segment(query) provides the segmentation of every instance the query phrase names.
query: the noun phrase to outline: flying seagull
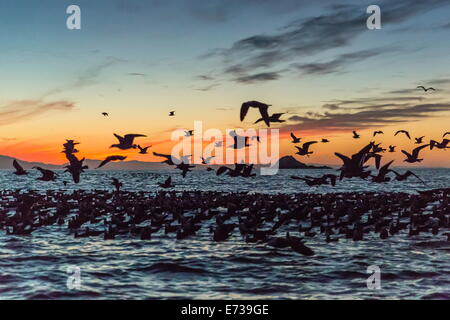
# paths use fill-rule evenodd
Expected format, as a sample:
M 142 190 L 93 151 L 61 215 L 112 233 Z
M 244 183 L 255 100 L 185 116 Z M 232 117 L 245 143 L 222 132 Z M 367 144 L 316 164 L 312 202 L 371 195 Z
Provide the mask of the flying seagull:
M 393 135 L 396 136 L 400 133 L 402 133 L 406 135 L 410 140 L 411 138 L 409 132 L 405 130 L 399 130 Z
M 353 138 L 356 139 L 360 138 L 360 135 L 355 131 L 353 131 Z
M 418 86 L 417 89 L 422 89 L 426 92 L 430 91 L 428 90 L 437 91 L 432 87 L 426 88 L 423 86 Z
M 446 132 L 443 136 L 444 139 L 446 135 L 450 135 L 450 132 Z
M 314 153 L 310 151 L 309 152 L 309 147 L 313 144 L 318 143 L 317 141 L 312 141 L 304 143 L 302 147 L 295 146 L 298 150 L 297 154 L 301 156 L 305 156 L 303 155 L 310 156 L 308 155 Z
M 147 150 L 152 147 L 151 145 L 144 148 L 143 148 L 139 145 L 137 145 L 138 149 L 140 150 L 139 154 L 147 154 Z
M 109 147 L 111 148 L 115 147 L 123 150 L 134 149 L 138 148 L 137 147 L 133 142 L 136 137 L 146 137 L 145 135 L 139 134 L 127 134 L 123 137 L 114 133 L 114 136 L 119 140 L 119 144 L 114 144 Z
M 170 111 L 169 116 L 175 116 L 175 111 Z
M 54 172 L 50 170 L 44 169 L 40 167 L 33 167 L 33 169 L 36 169 L 40 171 L 42 175 L 42 176 L 38 178 L 38 180 L 45 181 L 52 181 L 56 180 L 56 176 L 55 172 Z
M 423 142 L 423 138 L 426 136 L 422 136 L 414 139 L 416 140 L 415 144 L 422 144 Z
M 26 175 L 27 173 L 27 171 L 23 169 L 23 168 L 15 159 L 13 162 L 13 165 L 16 170 L 14 173 L 14 174 L 19 175 Z
M 119 192 L 121 187 L 124 185 L 116 178 L 112 178 L 112 184 L 116 189 L 117 192 Z
M 373 133 L 373 137 L 374 137 L 378 134 L 384 134 L 384 132 L 382 131 L 374 131 Z
M 240 121 L 242 122 L 245 118 L 248 112 L 249 108 L 258 108 L 263 120 L 269 128 L 270 126 L 270 118 L 268 114 L 268 107 L 272 105 L 270 105 L 256 101 L 249 101 L 243 103 L 240 110 Z
M 301 141 L 301 138 L 296 137 L 294 134 L 294 133 L 291 132 L 290 135 L 292 137 L 292 141 L 291 142 L 295 144 L 298 143 L 302 142 Z
M 126 159 L 127 158 L 126 156 L 116 155 L 111 155 L 113 156 L 108 156 L 107 158 L 103 160 L 97 168 L 97 169 L 102 167 L 108 163 L 112 161 L 122 161 Z
M 165 182 L 164 183 L 160 183 L 159 186 L 163 188 L 170 188 L 175 186 L 172 184 L 172 180 L 170 176 L 165 180 Z
M 408 157 L 403 161 L 410 163 L 420 162 L 424 159 L 419 159 L 419 152 L 426 147 L 430 146 L 430 144 L 426 144 L 413 149 L 412 154 L 408 153 L 408 152 L 404 150 L 400 151 Z
M 279 118 L 285 113 L 273 113 L 269 118 L 269 122 L 272 123 L 282 123 L 286 121 Z M 265 120 L 264 118 L 260 118 L 255 122 L 253 123 L 256 124 L 262 121 L 266 121 Z
M 102 112 L 102 114 L 105 118 L 106 117 L 110 115 L 106 112 Z

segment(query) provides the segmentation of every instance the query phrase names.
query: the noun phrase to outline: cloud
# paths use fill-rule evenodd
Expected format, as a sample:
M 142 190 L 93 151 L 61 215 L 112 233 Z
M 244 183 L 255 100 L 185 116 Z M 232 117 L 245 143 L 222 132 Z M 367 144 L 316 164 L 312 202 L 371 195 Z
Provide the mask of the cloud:
M 340 107 L 338 105 L 334 104 L 326 104 L 322 106 L 322 108 L 330 110 L 338 110 Z
M 195 77 L 198 80 L 209 81 L 214 80 L 214 77 L 213 77 L 209 75 L 199 75 Z
M 198 88 L 195 90 L 201 91 L 205 91 L 203 92 L 209 91 L 217 87 L 218 86 L 220 85 L 216 83 L 205 87 Z
M 435 116 L 443 112 L 450 112 L 450 103 L 436 103 L 434 104 L 423 104 L 401 105 L 402 106 L 393 105 L 382 107 L 378 105 L 366 106 L 362 109 L 345 110 L 345 112 L 338 112 L 310 113 L 302 116 L 298 115 L 290 117 L 289 121 L 296 122 L 283 127 L 283 130 L 302 130 L 341 131 L 357 129 L 363 129 L 402 123 Z
M 249 77 L 253 74 L 257 74 L 257 68 L 265 68 L 278 67 L 280 63 L 298 63 L 302 57 L 308 57 L 331 50 L 351 45 L 358 35 L 367 32 L 366 23 L 366 5 L 360 4 L 356 5 L 342 5 L 330 7 L 329 11 L 321 15 L 295 21 L 272 33 L 255 35 L 238 40 L 230 47 L 226 49 L 218 49 L 208 52 L 208 56 L 217 56 L 222 57 L 225 65 L 225 73 L 239 73 L 241 78 Z M 385 0 L 379 3 L 382 9 L 383 17 L 383 26 L 403 22 L 419 14 L 448 4 L 448 0 L 435 0 L 425 1 L 407 0 L 389 1 Z M 303 67 L 306 72 L 315 74 L 334 70 L 343 64 L 364 58 L 350 54 L 340 56 L 340 60 L 328 62 L 324 65 L 307 65 Z
M 134 73 L 128 73 L 128 75 L 133 76 L 140 76 L 144 77 L 147 75 L 143 73 L 132 72 Z
M 74 107 L 74 103 L 67 101 L 62 101 L 46 102 L 39 100 L 22 100 L 18 101 L 13 101 L 6 105 L 0 107 L 0 125 L 7 125 L 34 118 L 42 114 L 52 111 L 71 111 Z
M 339 72 L 345 67 L 351 64 L 365 60 L 372 57 L 377 56 L 392 50 L 387 48 L 376 48 L 376 49 L 357 51 L 357 52 L 342 54 L 336 58 L 328 62 L 322 63 L 295 64 L 293 65 L 304 74 L 313 75 L 321 75 Z
M 235 81 L 241 83 L 250 84 L 258 82 L 270 81 L 271 80 L 276 80 L 280 78 L 280 72 L 263 72 L 265 73 L 260 73 L 251 75 L 243 76 L 235 78 Z

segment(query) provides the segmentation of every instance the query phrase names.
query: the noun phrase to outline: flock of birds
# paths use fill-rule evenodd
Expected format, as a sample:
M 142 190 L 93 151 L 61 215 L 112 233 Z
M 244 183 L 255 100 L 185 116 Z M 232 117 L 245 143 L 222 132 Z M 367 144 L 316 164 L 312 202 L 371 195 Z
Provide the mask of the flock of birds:
M 148 240 L 162 229 L 165 235 L 175 234 L 177 240 L 195 236 L 204 223 L 208 222 L 213 241 L 226 241 L 237 229 L 246 242 L 261 243 L 277 248 L 289 248 L 303 255 L 311 256 L 316 253 L 304 243 L 304 239 L 323 235 L 326 242 L 335 242 L 342 238 L 360 241 L 369 233 L 379 234 L 380 239 L 385 239 L 406 229 L 410 237 L 426 231 L 436 235 L 443 229 L 450 228 L 450 189 L 442 189 L 420 192 L 414 195 L 395 193 L 359 193 L 276 195 L 226 194 L 218 192 L 175 192 L 162 190 L 156 193 L 134 192 L 121 192 L 122 182 L 113 177 L 114 191 L 75 191 L 71 194 L 50 190 L 43 194 L 31 191 L 25 193 L 0 190 L 0 229 L 5 229 L 7 234 L 28 235 L 40 227 L 50 225 L 67 225 L 71 234 L 78 238 L 101 236 L 107 241 L 126 235 L 137 235 L 143 240 Z M 351 156 L 335 153 L 344 163 L 339 169 L 340 175 L 326 174 L 321 177 L 291 177 L 305 182 L 308 186 L 327 185 L 335 186 L 338 179 L 351 178 L 371 179 L 373 183 L 383 183 L 391 180 L 388 174 L 393 173 L 396 181 L 403 181 L 412 176 L 421 179 L 409 170 L 402 174 L 389 168 L 394 161 L 381 164 L 384 151 L 395 152 L 396 146 L 389 146 L 389 151 L 376 142 L 371 142 Z M 88 167 L 76 155 L 78 142 L 67 139 L 63 146 L 63 151 L 68 161 L 65 172 L 70 173 L 74 182 L 79 184 L 81 175 Z M 261 116 L 255 123 L 263 122 L 270 127 L 271 123 L 280 123 L 283 113 L 268 114 L 270 105 L 257 101 L 251 101 L 241 104 L 240 119 L 244 120 L 251 108 L 257 108 Z M 445 138 L 450 132 L 445 132 L 442 142 L 433 140 L 423 145 L 424 136 L 415 138 L 416 147 L 411 152 L 401 151 L 406 157 L 405 162 L 412 163 L 421 162 L 420 153 L 425 148 L 448 149 L 450 140 Z M 225 174 L 231 177 L 253 177 L 254 164 L 236 163 L 233 168 L 221 165 L 215 170 L 217 176 Z M 113 134 L 119 142 L 110 146 L 121 150 L 138 149 L 140 154 L 146 154 L 151 146 L 143 147 L 134 143 L 135 139 L 146 136 L 141 134 L 127 134 L 123 136 Z M 154 152 L 155 156 L 164 158 L 163 162 L 181 171 L 183 178 L 196 166 L 189 163 L 190 155 L 177 159 L 170 155 Z M 319 141 L 310 141 L 297 146 L 303 140 L 291 132 L 291 138 L 299 156 L 311 156 L 311 147 Z M 238 149 L 248 147 L 250 139 L 259 141 L 259 137 L 240 137 L 235 131 L 230 133 L 234 140 L 230 148 Z M 58 177 L 54 171 L 36 167 L 43 175 L 37 179 L 43 181 L 54 181 Z M 99 169 L 113 161 L 124 161 L 126 156 L 115 155 L 106 157 L 99 165 Z M 15 159 L 13 163 L 16 175 L 24 175 L 28 173 Z M 164 189 L 174 188 L 171 176 L 158 185 Z M 378 173 L 373 175 L 367 163 L 373 157 Z M 403 134 L 411 140 L 409 131 L 399 130 L 394 135 Z M 208 165 L 213 157 L 202 158 L 202 164 Z M 385 134 L 379 130 L 372 133 L 374 137 Z M 354 131 L 353 138 L 358 140 L 361 135 Z M 193 130 L 188 130 L 186 136 L 193 136 Z M 284 236 L 276 236 L 279 230 L 283 230 Z M 293 232 L 300 233 L 301 237 L 291 236 Z M 322 139 L 320 143 L 329 143 L 329 139 Z M 450 240 L 450 232 L 442 234 Z M 175 116 L 175 111 L 170 111 L 169 117 Z M 426 92 L 434 88 L 423 88 Z M 104 111 L 103 116 L 108 117 L 108 113 Z M 209 165 L 207 171 L 214 171 Z

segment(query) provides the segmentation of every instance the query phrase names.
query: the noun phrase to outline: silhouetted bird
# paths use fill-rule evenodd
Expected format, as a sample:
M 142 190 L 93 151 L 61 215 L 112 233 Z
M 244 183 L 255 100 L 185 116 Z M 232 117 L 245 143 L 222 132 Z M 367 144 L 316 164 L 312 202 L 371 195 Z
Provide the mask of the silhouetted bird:
M 360 135 L 355 131 L 353 131 L 353 138 L 356 139 L 360 138 Z
M 268 109 L 270 105 L 266 104 L 256 101 L 247 101 L 249 102 L 245 102 L 241 105 L 240 114 L 240 121 L 243 121 L 248 112 L 249 108 L 258 108 L 263 120 L 266 124 L 266 125 L 270 127 L 270 118 L 268 114 Z
M 396 136 L 400 133 L 406 134 L 405 135 L 409 138 L 407 139 L 411 139 L 409 132 L 405 130 L 399 130 L 393 135 Z
M 273 113 L 269 118 L 269 122 L 272 123 L 282 123 L 286 121 L 279 118 L 286 113 Z M 262 121 L 266 121 L 265 120 L 264 118 L 260 118 L 255 122 L 253 123 L 256 124 Z
M 295 144 L 298 143 L 302 142 L 301 141 L 301 138 L 296 137 L 294 134 L 294 133 L 291 132 L 290 135 L 292 137 L 292 141 L 291 142 Z
M 172 180 L 170 176 L 165 180 L 165 182 L 164 183 L 160 183 L 159 186 L 163 188 L 171 188 L 175 186 L 172 184 Z
M 389 170 L 392 172 L 396 175 L 395 180 L 399 181 L 403 181 L 407 179 L 409 176 L 413 176 L 417 178 L 419 180 L 424 184 L 425 184 L 425 182 L 415 174 L 409 170 L 407 171 L 403 174 L 401 174 L 393 170 Z
M 33 169 L 36 169 L 40 171 L 42 175 L 42 176 L 38 178 L 38 180 L 45 181 L 52 181 L 56 180 L 56 176 L 55 172 L 54 172 L 50 170 L 44 169 L 40 167 L 33 167 Z
M 23 168 L 14 158 L 13 163 L 13 165 L 16 171 L 15 170 L 14 174 L 19 175 L 26 175 L 27 173 L 27 171 L 23 169 Z
M 127 158 L 126 156 L 116 155 L 111 155 L 113 156 L 108 156 L 107 158 L 103 160 L 97 168 L 97 169 L 102 167 L 108 163 L 112 161 L 122 161 L 126 159 Z
M 389 167 L 394 161 L 395 160 L 392 160 L 380 168 L 378 173 L 377 176 L 373 176 L 372 174 L 372 182 L 381 183 L 387 182 L 390 181 L 390 177 L 385 176 L 390 172 Z
M 421 89 L 426 92 L 428 92 L 430 90 L 434 91 L 436 90 L 432 87 L 426 88 L 423 86 L 419 86 L 416 88 Z
M 72 178 L 75 183 L 79 183 L 80 181 L 80 176 L 82 172 L 86 169 L 88 169 L 88 166 L 84 166 L 83 163 L 85 159 L 86 158 L 84 158 L 80 160 L 73 154 L 66 154 L 66 156 L 69 161 L 69 165 L 64 167 L 66 168 L 65 172 L 69 172 L 72 176 Z
M 139 145 L 137 145 L 138 149 L 140 150 L 139 154 L 147 154 L 147 150 L 152 147 L 151 145 L 144 148 L 143 148 Z
M 424 159 L 419 159 L 419 152 L 423 149 L 429 146 L 430 146 L 430 144 L 426 144 L 424 145 L 423 145 L 414 149 L 413 148 L 412 154 L 408 153 L 408 152 L 404 150 L 400 151 L 407 156 L 407 159 L 404 160 L 404 162 L 412 163 L 419 162 L 420 162 Z
M 382 131 L 374 131 L 373 133 L 373 137 L 374 137 L 378 134 L 384 134 L 384 132 Z
M 182 172 L 183 179 L 185 177 L 186 177 L 187 172 L 193 171 L 189 169 L 194 168 L 196 167 L 194 166 L 190 166 L 190 165 L 186 163 L 182 163 L 175 166 L 177 167 L 174 168 L 181 170 Z
M 446 135 L 450 135 L 450 132 L 447 132 L 443 134 L 443 138 L 447 137 L 446 136 Z
M 328 139 L 324 138 L 320 141 L 323 143 L 329 143 L 330 141 Z
M 423 138 L 426 136 L 422 136 L 414 139 L 416 140 L 415 144 L 422 144 L 423 142 Z
M 169 116 L 175 116 L 175 111 L 170 111 Z
M 61 151 L 67 155 L 68 154 L 78 153 L 78 150 L 74 147 L 80 143 L 76 142 L 73 140 L 66 139 L 66 143 L 63 144 L 64 149 Z
M 302 240 L 301 238 L 293 237 L 290 236 L 289 232 L 287 232 L 286 235 L 286 239 L 291 248 L 296 252 L 306 256 L 312 256 L 315 254 L 313 250 L 305 245 Z
M 394 153 L 392 152 L 396 152 L 395 151 L 396 146 L 394 146 L 390 145 L 389 148 L 389 152 Z
M 310 141 L 312 142 L 307 142 L 302 145 L 302 147 L 295 146 L 297 149 L 299 151 L 295 153 L 299 155 L 301 156 L 305 156 L 304 155 L 308 156 L 314 152 L 310 151 L 309 152 L 309 148 L 312 144 L 319 143 L 316 141 Z
M 181 160 L 177 158 L 172 156 L 172 155 L 161 154 L 156 152 L 153 152 L 154 155 L 159 157 L 163 157 L 167 159 L 161 162 L 170 165 L 174 165 L 182 163 L 189 163 L 189 159 L 188 159 L 191 155 L 182 156 Z
M 441 149 L 443 149 L 450 148 L 448 145 L 450 141 L 449 139 L 442 139 L 444 140 L 440 143 L 434 140 L 431 140 L 430 143 L 430 150 L 431 150 L 436 147 L 436 148 Z
M 188 137 L 193 136 L 193 134 L 194 130 L 188 130 L 186 131 L 185 132 L 185 136 Z
M 106 112 L 103 112 L 102 115 L 106 117 L 110 115 Z
M 119 144 L 114 144 L 109 147 L 111 148 L 115 147 L 122 150 L 135 149 L 138 147 L 133 143 L 135 138 L 140 137 L 146 137 L 145 135 L 139 134 L 128 134 L 123 137 L 114 133 L 114 136 L 119 140 Z
M 210 163 L 210 162 L 214 157 L 215 156 L 211 156 L 205 159 L 204 157 L 201 157 L 202 161 L 202 165 L 203 164 L 205 165 Z
M 218 148 L 223 146 L 223 142 L 221 141 L 217 141 L 219 142 L 215 142 L 215 147 L 217 147 Z
M 229 146 L 229 148 L 240 149 L 245 148 L 250 146 L 250 144 L 248 144 L 249 137 L 245 136 L 240 136 L 234 131 L 232 131 L 228 134 L 233 137 L 234 141 L 234 144 Z

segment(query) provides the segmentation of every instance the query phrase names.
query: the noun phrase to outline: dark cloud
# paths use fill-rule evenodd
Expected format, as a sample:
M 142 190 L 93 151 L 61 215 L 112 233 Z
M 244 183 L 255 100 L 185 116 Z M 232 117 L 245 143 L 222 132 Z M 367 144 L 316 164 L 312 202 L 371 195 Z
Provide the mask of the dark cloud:
M 217 87 L 218 86 L 220 85 L 218 84 L 211 84 L 211 85 L 204 87 L 195 89 L 198 91 L 209 91 Z
M 392 48 L 375 48 L 377 49 L 364 50 L 340 55 L 336 58 L 328 62 L 322 63 L 294 64 L 294 66 L 298 69 L 304 74 L 314 75 L 315 74 L 326 74 L 335 73 L 341 71 L 344 67 L 354 63 L 362 61 L 367 59 L 393 50 Z
M 266 73 L 261 73 L 245 76 L 243 76 L 235 78 L 235 81 L 240 83 L 249 84 L 260 82 L 268 81 L 272 80 L 276 80 L 280 78 L 280 72 L 264 72 Z
M 52 111 L 71 111 L 74 107 L 74 103 L 67 101 L 62 101 L 46 102 L 39 100 L 21 100 L 11 102 L 6 105 L 0 107 L 0 125 L 6 125 L 34 118 L 42 114 Z
M 377 105 L 370 106 L 366 107 L 362 110 L 358 109 L 352 110 L 346 110 L 346 112 L 334 112 L 314 113 L 306 114 L 303 116 L 296 115 L 289 118 L 289 121 L 296 123 L 283 127 L 284 130 L 307 130 L 338 131 L 358 129 L 362 129 L 401 123 L 436 116 L 440 113 L 445 112 L 450 112 L 450 103 L 437 103 L 435 104 L 417 104 L 402 106 L 388 106 L 381 108 Z
M 214 77 L 213 77 L 209 75 L 199 75 L 195 77 L 198 80 L 209 81 L 214 80 Z
M 131 72 L 133 73 L 128 73 L 128 75 L 133 76 L 140 76 L 144 77 L 147 75 L 143 73 Z
M 357 36 L 367 31 L 366 20 L 368 16 L 366 12 L 367 4 L 358 5 L 340 5 L 331 7 L 329 11 L 320 16 L 312 17 L 296 21 L 271 34 L 259 34 L 236 41 L 229 49 L 215 51 L 216 55 L 222 56 L 227 67 L 224 73 L 240 73 L 241 78 L 256 73 L 258 68 L 268 68 L 277 66 L 281 63 L 298 61 L 299 58 L 313 55 L 333 49 L 349 46 Z M 435 0 L 425 1 L 407 0 L 389 1 L 385 0 L 378 3 L 382 7 L 383 26 L 403 22 L 417 15 L 450 3 L 446 0 Z M 363 58 L 350 55 L 340 56 L 340 60 L 329 62 L 323 65 L 318 64 L 303 67 L 309 73 L 321 73 L 338 68 L 342 62 L 346 63 Z M 213 51 L 208 55 L 214 55 Z
M 330 110 L 338 110 L 340 107 L 338 105 L 334 104 L 326 104 L 322 106 L 322 108 Z

